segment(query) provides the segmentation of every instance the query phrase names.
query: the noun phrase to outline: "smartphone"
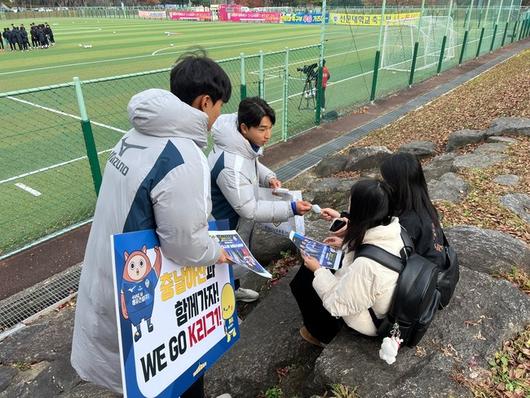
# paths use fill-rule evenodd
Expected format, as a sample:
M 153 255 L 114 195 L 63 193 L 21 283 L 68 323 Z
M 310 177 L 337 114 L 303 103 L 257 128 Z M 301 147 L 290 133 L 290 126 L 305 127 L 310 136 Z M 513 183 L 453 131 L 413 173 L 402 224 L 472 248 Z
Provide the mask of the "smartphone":
M 330 226 L 329 230 L 332 232 L 336 232 L 343 228 L 346 224 L 346 221 L 339 219 L 335 219 Z

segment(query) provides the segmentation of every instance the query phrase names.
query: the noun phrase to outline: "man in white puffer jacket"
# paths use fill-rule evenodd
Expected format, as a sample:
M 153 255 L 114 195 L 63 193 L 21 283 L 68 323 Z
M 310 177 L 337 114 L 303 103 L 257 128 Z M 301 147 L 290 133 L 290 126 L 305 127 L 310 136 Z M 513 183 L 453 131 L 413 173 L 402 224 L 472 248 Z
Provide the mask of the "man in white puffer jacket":
M 201 149 L 207 145 L 207 133 L 220 113 L 221 107 L 230 98 L 231 85 L 228 77 L 218 64 L 203 55 L 188 55 L 177 63 L 171 73 L 171 92 L 159 89 L 146 90 L 134 96 L 128 104 L 129 119 L 133 127 L 114 147 L 106 166 L 84 259 L 78 294 L 72 346 L 71 363 L 82 379 L 101 385 L 121 393 L 122 386 L 117 324 L 113 289 L 111 235 L 147 229 L 155 229 L 164 255 L 181 265 L 201 266 L 227 262 L 227 255 L 208 234 L 208 218 L 211 210 L 209 170 L 206 158 Z M 199 397 L 203 388 L 201 377 L 188 391 L 194 390 L 182 397 Z
M 230 229 L 236 229 L 245 242 L 250 245 L 254 222 L 284 222 L 294 215 L 302 215 L 311 209 L 311 204 L 304 201 L 273 201 L 259 200 L 259 187 L 280 188 L 281 183 L 272 171 L 260 163 L 258 159 L 263 153 L 263 147 L 269 141 L 275 121 L 274 110 L 263 100 L 257 97 L 242 100 L 237 114 L 220 115 L 212 129 L 215 146 L 208 157 L 211 174 L 212 196 L 212 216 L 217 220 L 228 220 Z M 236 297 L 244 301 L 255 301 L 259 294 L 248 289 L 236 289 Z M 234 267 L 235 276 L 241 276 L 243 269 Z

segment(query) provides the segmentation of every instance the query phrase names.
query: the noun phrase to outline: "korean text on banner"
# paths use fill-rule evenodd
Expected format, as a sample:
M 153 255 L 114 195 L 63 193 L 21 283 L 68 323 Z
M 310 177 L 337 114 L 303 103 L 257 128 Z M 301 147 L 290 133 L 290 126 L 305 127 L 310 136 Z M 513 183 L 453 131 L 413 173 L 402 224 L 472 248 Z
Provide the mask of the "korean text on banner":
M 115 305 L 118 324 L 123 389 L 125 397 L 178 397 L 238 340 L 239 334 L 231 267 L 226 264 L 194 267 L 180 266 L 163 256 L 155 230 L 146 230 L 112 236 L 115 296 Z

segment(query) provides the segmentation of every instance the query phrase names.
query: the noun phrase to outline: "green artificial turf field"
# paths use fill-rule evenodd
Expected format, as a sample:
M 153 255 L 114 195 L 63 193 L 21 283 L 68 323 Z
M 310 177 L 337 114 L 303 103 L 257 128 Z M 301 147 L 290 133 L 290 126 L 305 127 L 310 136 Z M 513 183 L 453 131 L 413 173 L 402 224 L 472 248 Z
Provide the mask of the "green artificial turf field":
M 303 95 L 305 75 L 296 69 L 318 61 L 319 56 L 320 26 L 185 22 L 126 19 L 89 19 L 58 18 L 46 20 L 52 26 L 57 44 L 52 48 L 23 52 L 0 51 L 0 93 L 69 82 L 76 76 L 87 82 L 83 83 L 83 93 L 102 167 L 110 150 L 130 127 L 125 109 L 132 95 L 151 87 L 168 88 L 170 67 L 179 55 L 191 47 L 199 45 L 206 49 L 209 55 L 219 61 L 232 80 L 233 95 L 223 112 L 234 112 L 240 99 L 241 69 L 239 54 L 255 55 L 245 58 L 245 73 L 247 96 L 259 94 L 259 51 L 263 49 L 264 98 L 276 109 L 277 119 L 272 142 L 282 140 L 282 134 L 293 135 L 313 126 L 315 118 L 312 99 L 306 100 Z M 87 219 L 91 216 L 96 200 L 79 120 L 79 110 L 73 85 L 0 96 L 0 201 L 0 256 L 38 238 Z M 379 38 L 379 27 L 328 25 L 326 29 L 325 55 L 331 76 L 326 93 L 326 108 L 338 110 L 369 101 L 374 58 Z M 407 86 L 411 54 L 408 29 L 399 30 L 398 48 L 405 60 L 398 70 L 382 69 L 379 74 L 377 97 Z M 455 53 L 444 63 L 444 69 L 457 64 L 464 29 L 462 20 L 455 17 L 454 25 Z M 476 50 L 478 39 L 478 24 L 474 22 L 465 56 L 472 59 Z M 159 72 L 108 80 L 92 81 L 112 76 L 142 72 L 162 68 Z M 416 82 L 434 74 L 436 67 L 432 65 L 417 72 Z M 39 23 L 45 20 L 1 20 L 0 25 Z M 482 53 L 487 52 L 492 35 L 490 22 L 486 31 Z M 496 48 L 500 45 L 501 34 L 497 34 Z M 441 36 L 434 41 L 441 44 Z M 283 79 L 287 69 L 289 78 Z

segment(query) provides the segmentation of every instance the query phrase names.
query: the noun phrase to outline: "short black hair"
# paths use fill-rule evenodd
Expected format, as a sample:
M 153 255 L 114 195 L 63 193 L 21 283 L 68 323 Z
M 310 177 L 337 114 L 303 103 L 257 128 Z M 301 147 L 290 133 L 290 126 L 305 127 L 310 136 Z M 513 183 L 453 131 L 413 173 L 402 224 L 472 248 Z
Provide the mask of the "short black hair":
M 171 92 L 184 102 L 191 105 L 195 99 L 201 95 L 209 95 L 214 103 L 221 99 L 224 103 L 228 102 L 231 96 L 231 83 L 229 77 L 219 64 L 207 56 L 205 50 L 196 50 L 184 54 L 178 58 L 170 74 L 170 88 Z
M 258 127 L 260 124 L 263 117 L 268 116 L 270 119 L 272 124 L 275 125 L 275 112 L 266 101 L 258 97 L 250 97 L 246 98 L 240 102 L 238 110 L 238 129 L 240 129 L 240 125 L 244 123 L 247 127 Z

